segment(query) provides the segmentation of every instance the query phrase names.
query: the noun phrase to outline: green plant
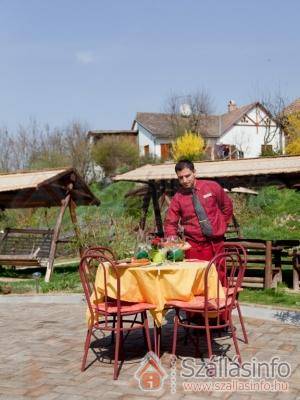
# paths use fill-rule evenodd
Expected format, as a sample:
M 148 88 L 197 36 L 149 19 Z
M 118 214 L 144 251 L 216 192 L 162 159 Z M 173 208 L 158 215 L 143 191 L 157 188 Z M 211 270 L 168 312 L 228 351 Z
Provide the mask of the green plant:
M 241 226 L 243 236 L 247 238 L 263 239 L 267 240 L 282 239 L 299 239 L 300 235 L 300 198 L 299 193 L 294 190 L 288 189 L 279 190 L 275 187 L 271 186 L 262 188 L 257 196 L 244 196 L 240 194 L 233 194 L 234 212 Z
M 121 169 L 125 169 L 137 167 L 139 160 L 139 153 L 138 146 L 127 139 L 114 137 L 104 137 L 93 147 L 92 152 L 92 156 L 95 162 L 103 168 L 107 176 L 110 176 Z

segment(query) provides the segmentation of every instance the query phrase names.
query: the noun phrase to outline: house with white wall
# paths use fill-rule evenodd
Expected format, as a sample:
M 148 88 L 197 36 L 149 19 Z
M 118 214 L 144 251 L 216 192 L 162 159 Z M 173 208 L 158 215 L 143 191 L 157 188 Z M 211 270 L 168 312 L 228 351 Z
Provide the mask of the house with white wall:
M 269 111 L 260 103 L 256 102 L 240 107 L 238 107 L 232 99 L 228 104 L 226 113 L 219 115 L 205 115 L 198 117 L 199 121 L 197 131 L 205 140 L 207 158 L 213 159 L 222 158 L 251 158 L 258 157 L 264 152 L 280 152 L 284 153 L 285 143 L 285 137 L 284 133 L 277 124 Z M 131 130 L 115 131 L 93 131 L 89 132 L 89 137 L 91 141 L 95 142 L 105 136 L 110 135 L 126 138 L 132 142 L 136 143 L 142 156 L 152 156 L 166 160 L 170 158 L 171 144 L 176 138 L 176 128 L 174 124 L 174 116 L 169 114 L 161 113 L 138 112 L 133 122 Z M 184 115 L 180 115 L 176 116 L 176 123 L 188 128 L 189 124 L 189 118 L 194 117 L 185 111 Z
M 247 158 L 258 157 L 264 152 L 269 151 L 284 152 L 285 142 L 284 132 L 278 126 L 270 113 L 263 105 L 258 102 L 252 103 L 238 108 L 232 99 L 228 104 L 228 108 L 227 112 L 221 115 L 204 115 L 200 117 L 201 121 L 198 132 L 205 139 L 206 147 L 206 151 L 211 159 L 220 158 Z M 149 154 L 165 159 L 169 158 L 171 142 L 175 139 L 174 124 L 174 117 L 169 114 L 155 113 L 144 113 L 138 112 L 131 128 L 138 132 L 138 142 L 141 155 L 145 155 Z M 190 116 L 179 116 L 180 122 L 184 126 Z

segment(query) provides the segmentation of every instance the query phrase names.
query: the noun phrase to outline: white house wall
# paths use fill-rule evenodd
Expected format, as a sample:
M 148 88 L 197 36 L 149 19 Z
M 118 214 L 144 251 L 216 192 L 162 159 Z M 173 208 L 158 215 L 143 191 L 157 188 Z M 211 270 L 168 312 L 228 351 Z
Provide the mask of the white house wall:
M 159 158 L 161 157 L 161 144 L 171 143 L 170 142 L 170 140 L 154 138 L 152 134 L 149 131 L 139 124 L 137 124 L 138 126 L 138 143 L 139 147 L 140 155 L 145 155 L 144 150 L 144 146 L 150 145 L 149 146 L 149 151 L 150 155 L 155 156 Z
M 144 146 L 149 146 L 149 152 L 151 155 L 155 155 L 156 153 L 156 149 L 155 140 L 150 132 L 147 130 L 142 126 L 138 124 L 138 143 L 139 147 L 140 155 L 145 155 L 144 152 Z
M 269 137 L 273 139 L 265 143 L 266 127 L 261 126 L 257 127 L 254 125 L 252 121 L 248 120 L 248 123 L 242 122 L 243 126 L 239 125 L 235 125 L 220 138 L 217 142 L 217 144 L 228 144 L 236 146 L 237 149 L 243 151 L 245 158 L 252 157 L 257 157 L 261 155 L 261 146 L 264 144 L 268 144 L 272 145 L 273 150 L 277 150 L 282 149 L 282 145 L 285 145 L 282 142 L 282 138 L 279 130 L 274 123 L 271 124 Z M 248 113 L 249 117 L 254 121 L 258 120 L 257 119 L 256 114 L 256 109 L 254 109 Z M 259 120 L 266 115 L 263 111 L 259 109 Z M 274 132 L 275 134 L 273 138 Z

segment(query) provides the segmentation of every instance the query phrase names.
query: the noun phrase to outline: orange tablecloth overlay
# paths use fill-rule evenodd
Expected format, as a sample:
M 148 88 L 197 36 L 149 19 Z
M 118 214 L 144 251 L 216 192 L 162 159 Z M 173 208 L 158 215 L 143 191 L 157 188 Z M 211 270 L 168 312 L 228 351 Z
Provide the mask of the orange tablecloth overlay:
M 161 326 L 163 319 L 164 311 L 164 307 L 167 301 L 171 300 L 175 300 L 191 301 L 195 295 L 204 295 L 204 274 L 208 261 L 184 261 L 174 263 L 170 262 L 165 265 L 159 266 L 152 264 L 148 266 L 123 268 L 120 270 L 121 278 L 121 300 L 133 302 L 144 302 L 151 303 L 156 305 L 156 309 L 150 311 L 157 326 Z M 217 297 L 217 293 L 216 276 L 217 272 L 215 268 L 211 268 L 209 274 L 209 298 L 213 298 Z M 107 274 L 108 296 L 114 298 L 116 297 L 116 279 L 112 270 Z M 95 282 L 99 298 L 103 297 L 104 290 L 103 273 L 102 268 L 98 268 Z M 226 298 L 223 289 L 220 284 L 219 289 L 219 298 Z

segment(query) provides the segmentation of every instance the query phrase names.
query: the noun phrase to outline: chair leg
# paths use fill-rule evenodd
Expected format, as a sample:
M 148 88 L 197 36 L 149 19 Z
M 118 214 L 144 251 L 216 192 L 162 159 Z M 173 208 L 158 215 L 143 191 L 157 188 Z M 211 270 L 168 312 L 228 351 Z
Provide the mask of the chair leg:
M 146 333 L 145 328 L 145 321 L 144 314 L 142 311 L 141 316 L 141 320 L 143 327 L 143 331 L 144 345 L 147 346 L 148 346 Z
M 208 318 L 205 318 L 205 324 L 206 336 L 208 351 L 208 358 L 211 358 L 212 356 L 212 348 L 211 337 L 209 325 L 209 321 Z
M 92 327 L 90 327 L 87 332 L 84 348 L 84 355 L 82 360 L 81 371 L 83 372 L 85 369 L 87 357 L 88 352 L 90 345 L 92 333 Z
M 176 314 L 174 318 L 173 338 L 172 351 L 172 355 L 175 356 L 176 356 L 177 337 L 178 329 L 179 316 L 178 315 L 178 310 L 176 310 Z
M 241 362 L 242 364 L 241 356 L 238 345 L 238 341 L 237 340 L 235 328 L 232 322 L 232 318 L 230 314 L 229 319 L 229 324 L 232 334 L 232 336 L 236 352 L 236 353 L 238 357 L 238 361 L 241 366 Z
M 247 334 L 244 323 L 242 315 L 239 304 L 238 300 L 236 304 L 236 305 L 239 317 L 240 323 L 241 325 L 244 338 L 244 342 L 247 344 L 249 343 Z
M 147 315 L 147 314 L 146 310 L 143 314 L 142 312 L 143 326 L 143 331 L 146 338 L 147 345 L 149 353 L 151 350 L 152 352 L 152 347 L 151 343 L 149 327 Z
M 113 379 L 116 380 L 118 379 L 118 369 L 119 353 L 120 349 L 121 333 L 121 321 L 117 320 L 117 324 L 116 333 L 115 347 L 114 366 L 114 372 Z
M 190 331 L 188 328 L 185 328 L 184 344 L 185 345 L 187 345 Z M 190 313 L 188 312 L 186 312 L 186 317 L 188 325 L 190 325 L 191 321 L 190 320 Z
M 124 341 L 123 324 L 123 318 L 121 315 L 120 329 L 121 327 L 120 336 L 120 356 L 121 360 L 124 360 Z
M 114 344 L 115 335 L 115 331 L 113 330 L 112 329 L 111 336 L 111 344 Z M 116 317 L 117 316 L 113 315 L 113 320 L 112 325 L 114 329 L 115 327 Z
M 154 341 L 155 341 L 154 345 L 155 349 L 154 348 L 155 353 L 159 358 L 160 356 L 161 338 L 161 327 L 159 327 L 154 324 Z

